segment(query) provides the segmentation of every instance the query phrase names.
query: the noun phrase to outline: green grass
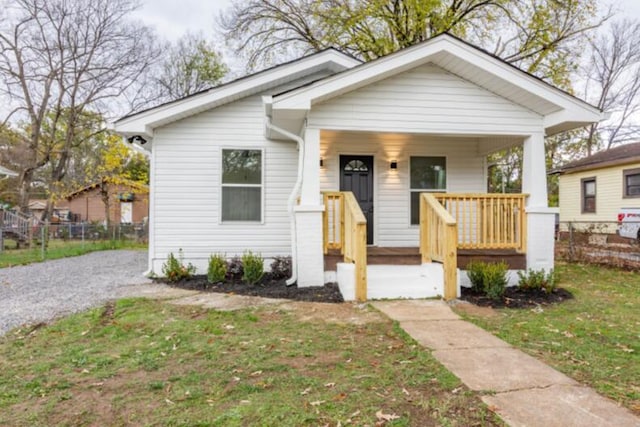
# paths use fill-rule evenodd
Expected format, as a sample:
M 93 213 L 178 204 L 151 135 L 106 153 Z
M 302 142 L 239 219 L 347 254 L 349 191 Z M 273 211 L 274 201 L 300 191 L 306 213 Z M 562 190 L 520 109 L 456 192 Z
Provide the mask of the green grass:
M 73 241 L 51 240 L 46 251 L 44 260 L 50 260 L 81 255 L 94 251 L 98 251 L 116 249 L 146 249 L 147 245 L 130 241 L 121 241 L 117 240 L 109 241 Z M 4 250 L 0 255 L 0 268 L 22 265 L 43 261 L 42 254 L 42 250 L 39 245 L 35 245 L 30 249 L 19 249 Z
M 32 333 L 27 329 L 12 331 L 0 343 L 0 425 L 153 425 L 262 426 L 375 425 L 382 415 L 395 416 L 385 426 L 476 426 L 501 424 L 479 399 L 393 323 L 384 319 L 362 325 L 333 323 L 317 320 L 311 323 L 300 320 L 295 313 L 269 307 L 228 313 L 189 307 L 179 307 L 148 300 L 128 299 L 39 328 Z
M 457 310 L 461 315 L 515 346 L 535 356 L 582 383 L 586 384 L 640 414 L 640 277 L 639 273 L 588 265 L 560 264 L 555 268 L 560 280 L 558 285 L 573 292 L 574 299 L 557 305 L 534 309 L 501 309 L 498 316 L 471 315 L 465 311 Z

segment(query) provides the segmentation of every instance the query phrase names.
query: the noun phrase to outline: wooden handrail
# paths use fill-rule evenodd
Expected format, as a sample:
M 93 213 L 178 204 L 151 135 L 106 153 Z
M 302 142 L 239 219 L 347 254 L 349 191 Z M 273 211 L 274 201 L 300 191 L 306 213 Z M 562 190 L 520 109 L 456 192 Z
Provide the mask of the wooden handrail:
M 365 301 L 367 297 L 367 264 L 366 229 L 367 221 L 355 197 L 352 192 L 323 192 L 323 197 L 325 208 L 323 216 L 323 245 L 324 253 L 327 254 L 329 249 L 339 249 L 344 258 L 344 262 L 353 263 L 355 268 L 355 296 L 358 301 Z
M 444 299 L 449 300 L 457 298 L 457 251 L 458 233 L 456 220 L 452 216 L 432 194 L 426 193 L 420 193 L 420 251 L 423 263 L 428 263 L 433 260 L 442 262 L 444 271 Z
M 522 253 L 526 252 L 526 219 L 525 210 L 527 194 L 463 194 L 450 193 L 446 194 L 435 194 L 434 196 L 458 222 L 458 248 L 465 249 L 514 249 Z

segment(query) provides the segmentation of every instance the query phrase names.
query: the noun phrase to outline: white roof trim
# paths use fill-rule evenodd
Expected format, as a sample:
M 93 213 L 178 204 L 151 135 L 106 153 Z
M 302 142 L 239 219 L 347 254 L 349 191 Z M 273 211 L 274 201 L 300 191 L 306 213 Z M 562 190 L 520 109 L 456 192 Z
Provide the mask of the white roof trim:
M 595 107 L 556 88 L 456 38 L 445 33 L 430 40 L 324 79 L 313 84 L 275 97 L 273 103 L 273 109 L 291 115 L 292 110 L 310 110 L 313 105 L 403 72 L 429 62 L 438 63 L 438 58 L 444 55 L 451 55 L 468 62 L 480 70 L 491 74 L 557 106 L 558 112 L 544 117 L 544 128 L 550 130 L 563 128 L 562 123 L 596 122 L 604 118 L 603 113 Z
M 206 92 L 192 96 L 123 118 L 113 123 L 112 128 L 117 132 L 126 136 L 141 135 L 148 139 L 153 137 L 154 128 L 224 104 L 241 98 L 276 85 L 311 73 L 317 70 L 330 69 L 338 72 L 362 64 L 358 60 L 335 50 L 331 49 L 292 62 L 263 71 L 211 89 Z
M 0 166 L 0 176 L 10 177 L 14 177 L 18 176 L 18 173 L 15 172 L 4 167 Z

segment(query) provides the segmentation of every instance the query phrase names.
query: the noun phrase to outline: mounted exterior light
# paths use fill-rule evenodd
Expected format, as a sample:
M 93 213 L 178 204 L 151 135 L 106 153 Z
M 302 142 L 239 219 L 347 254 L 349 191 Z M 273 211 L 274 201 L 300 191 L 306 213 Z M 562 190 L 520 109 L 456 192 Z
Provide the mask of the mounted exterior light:
M 397 170 L 398 166 L 397 160 L 391 160 L 390 165 L 390 169 L 393 170 Z
M 320 167 L 324 167 L 324 161 L 323 157 L 320 157 L 319 165 Z
M 136 143 L 140 143 L 138 144 L 143 145 L 148 141 L 139 135 L 135 135 L 128 138 L 127 137 L 127 141 L 131 144 Z

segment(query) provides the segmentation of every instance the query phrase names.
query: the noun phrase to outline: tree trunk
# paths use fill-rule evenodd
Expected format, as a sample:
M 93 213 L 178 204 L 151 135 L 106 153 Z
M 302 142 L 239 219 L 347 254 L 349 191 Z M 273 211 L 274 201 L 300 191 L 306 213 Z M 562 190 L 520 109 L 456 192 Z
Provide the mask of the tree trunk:
M 111 226 L 110 209 L 110 197 L 109 184 L 104 181 L 100 184 L 100 192 L 102 200 L 104 205 L 105 211 L 105 220 L 107 229 Z

